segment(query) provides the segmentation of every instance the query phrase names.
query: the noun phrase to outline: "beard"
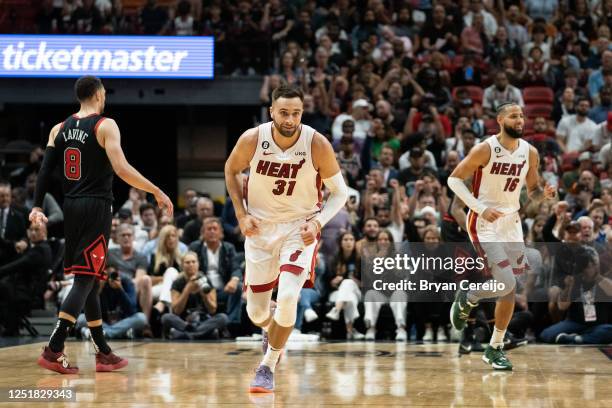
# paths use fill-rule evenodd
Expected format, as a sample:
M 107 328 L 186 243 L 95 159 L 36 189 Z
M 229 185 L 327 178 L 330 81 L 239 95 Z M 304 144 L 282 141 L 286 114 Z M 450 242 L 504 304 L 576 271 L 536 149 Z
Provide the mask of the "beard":
M 523 131 L 518 131 L 515 129 L 505 125 L 503 127 L 505 133 L 511 137 L 515 139 L 521 138 L 523 135 Z
M 287 129 L 282 127 L 283 126 L 277 123 L 277 122 L 273 120 L 274 127 L 275 127 L 279 134 L 283 136 L 288 138 L 292 137 L 296 130 L 297 130 L 298 126 L 296 126 L 288 131 Z

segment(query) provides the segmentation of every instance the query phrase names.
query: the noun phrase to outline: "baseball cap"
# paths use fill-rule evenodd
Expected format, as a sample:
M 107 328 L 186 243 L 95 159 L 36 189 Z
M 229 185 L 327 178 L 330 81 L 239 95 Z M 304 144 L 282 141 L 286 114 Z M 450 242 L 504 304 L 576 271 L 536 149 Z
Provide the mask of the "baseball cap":
M 132 216 L 132 212 L 129 209 L 125 208 L 121 208 L 118 212 L 117 214 L 119 219 L 126 219 L 131 217 Z
M 370 108 L 370 106 L 369 102 L 365 99 L 359 99 L 355 101 L 354 101 L 352 105 L 353 108 Z

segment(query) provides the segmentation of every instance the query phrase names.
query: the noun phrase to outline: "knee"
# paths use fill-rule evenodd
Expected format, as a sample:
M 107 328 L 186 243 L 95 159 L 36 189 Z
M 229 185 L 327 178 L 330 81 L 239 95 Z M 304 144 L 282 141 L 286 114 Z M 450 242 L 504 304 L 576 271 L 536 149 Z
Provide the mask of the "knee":
M 270 316 L 270 309 L 269 304 L 265 305 L 261 305 L 254 302 L 247 302 L 246 309 L 247 309 L 247 313 L 250 319 L 255 325 L 259 325 L 264 323 Z
M 167 314 L 162 315 L 161 320 L 162 326 L 166 327 L 170 325 L 170 323 L 172 320 L 172 315 L 171 313 L 167 313 Z M 146 316 L 145 319 L 146 321 Z
M 497 278 L 498 282 L 498 284 L 503 284 L 503 288 L 500 287 L 498 291 L 498 297 L 503 297 L 512 295 L 513 297 L 516 284 L 516 279 L 513 274 L 512 275 L 507 277 L 501 278 Z
M 148 275 L 143 275 L 137 278 L 136 277 L 135 283 L 137 287 L 138 288 L 142 290 L 142 289 L 146 289 L 150 290 L 152 287 L 152 281 L 150 276 Z
M 289 327 L 294 325 L 296 319 L 297 305 L 298 298 L 293 294 L 288 293 L 277 296 L 277 306 L 274 318 L 277 323 L 281 326 L 285 327 Z
M 142 329 L 146 326 L 148 322 L 145 314 L 141 312 L 137 312 L 135 316 L 136 317 L 135 321 L 136 323 L 137 329 Z

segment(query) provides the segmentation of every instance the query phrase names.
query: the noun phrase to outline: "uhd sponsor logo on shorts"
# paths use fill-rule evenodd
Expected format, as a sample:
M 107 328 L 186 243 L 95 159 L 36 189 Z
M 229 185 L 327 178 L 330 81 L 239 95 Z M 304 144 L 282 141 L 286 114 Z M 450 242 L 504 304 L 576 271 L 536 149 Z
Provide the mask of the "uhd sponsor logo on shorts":
M 0 39 L 0 76 L 76 76 L 91 74 L 100 76 L 127 77 L 213 78 L 213 42 L 211 37 L 117 37 L 59 36 L 22 36 L 2 35 Z

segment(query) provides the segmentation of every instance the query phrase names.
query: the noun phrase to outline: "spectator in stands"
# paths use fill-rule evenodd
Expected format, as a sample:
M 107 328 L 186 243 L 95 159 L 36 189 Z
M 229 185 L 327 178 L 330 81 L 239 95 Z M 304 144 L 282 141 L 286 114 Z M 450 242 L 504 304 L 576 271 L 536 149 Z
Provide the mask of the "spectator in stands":
M 99 34 L 103 23 L 102 15 L 100 11 L 95 5 L 93 0 L 82 0 L 82 6 L 80 6 L 72 13 L 70 27 L 69 31 L 75 34 Z
M 198 194 L 195 189 L 191 188 L 186 188 L 183 193 L 183 198 L 184 208 L 177 209 L 175 212 L 175 224 L 177 228 L 182 229 L 187 222 L 196 217 L 196 201 L 193 199 L 196 199 Z
M 26 215 L 15 209 L 12 204 L 11 185 L 8 183 L 0 180 L 0 264 L 4 264 L 12 260 L 16 257 L 16 244 L 21 241 L 26 237 Z
M 225 304 L 225 311 L 230 322 L 239 323 L 241 317 L 243 270 L 242 264 L 243 259 L 236 251 L 234 245 L 223 240 L 223 230 L 221 221 L 214 217 L 206 217 L 202 225 L 200 238 L 189 245 L 189 250 L 198 256 L 198 268 L 206 277 L 216 292 L 215 300 Z
M 521 76 L 523 86 L 546 86 L 545 78 L 548 72 L 548 63 L 543 58 L 543 53 L 541 47 L 534 46 L 529 52 L 529 58 L 528 58 Z
M 576 114 L 564 117 L 558 124 L 556 132 L 557 140 L 563 152 L 572 152 L 581 151 L 592 148 L 597 150 L 602 146 L 597 146 L 592 138 L 593 135 L 596 131 L 597 127 L 595 123 L 587 117 L 590 107 L 590 102 L 588 98 L 579 98 L 577 102 Z
M 333 140 L 335 141 L 340 139 L 342 135 L 342 124 L 347 120 L 353 120 L 355 127 L 353 134 L 354 139 L 362 141 L 366 138 L 371 126 L 371 123 L 369 111 L 371 107 L 370 103 L 364 99 L 358 99 L 352 103 L 352 110 L 350 114 L 346 113 L 342 113 L 335 118 L 332 127 L 332 132 Z
M 344 311 L 344 318 L 348 340 L 357 340 L 365 338 L 363 334 L 354 329 L 353 324 L 355 320 L 359 317 L 358 304 L 361 300 L 361 292 L 359 288 L 361 277 L 361 265 L 358 256 L 355 243 L 355 238 L 352 233 L 347 232 L 339 236 L 338 245 L 338 255 L 332 260 L 328 269 L 329 294 L 329 301 L 334 303 L 333 308 L 325 315 L 328 318 L 335 321 L 339 320 L 340 312 Z
M 498 26 L 496 18 L 490 13 L 484 9 L 483 0 L 469 0 L 469 10 L 464 16 L 464 20 L 465 26 L 472 26 L 476 20 L 477 15 L 482 15 L 482 23 L 484 27 L 484 32 L 489 40 L 493 38 L 497 32 Z
M 436 4 L 433 9 L 432 18 L 427 20 L 420 32 L 421 46 L 422 51 L 430 53 L 437 51 L 444 53 L 454 52 L 458 49 L 459 43 L 458 35 L 459 33 L 459 28 L 455 26 L 447 19 L 445 7 L 440 4 Z
M 363 222 L 362 237 L 360 240 L 355 243 L 355 247 L 358 256 L 362 257 L 364 251 L 364 247 L 369 246 L 373 246 L 376 242 L 377 237 L 380 230 L 380 226 L 377 219 L 373 217 L 368 217 L 370 218 L 365 218 Z
M 148 233 L 141 228 L 140 224 L 133 221 L 133 217 L 131 211 L 125 208 L 121 208 L 117 214 L 118 219 L 121 224 L 128 224 L 133 227 L 134 231 L 134 246 L 136 250 L 141 251 L 149 239 Z M 139 213 L 137 218 L 140 222 L 140 217 Z
M 525 44 L 524 43 L 522 50 L 523 58 L 527 59 L 532 48 L 538 46 L 542 51 L 544 60 L 547 61 L 551 58 L 551 50 L 550 39 L 547 38 L 547 33 L 545 24 L 534 24 L 531 35 L 533 40 Z
M 153 255 L 158 247 L 159 237 L 161 229 L 168 225 L 173 225 L 171 218 L 164 214 L 162 214 L 157 224 L 157 230 L 155 234 L 155 238 L 151 239 L 146 243 L 141 252 L 145 257 L 150 265 Z M 179 251 L 182 255 L 186 252 L 188 248 L 183 242 L 179 241 L 178 243 Z
M 506 73 L 502 71 L 498 71 L 494 77 L 494 84 L 485 89 L 483 99 L 483 108 L 484 112 L 488 117 L 493 118 L 497 117 L 495 111 L 500 104 L 506 102 L 513 102 L 518 104 L 519 106 L 524 107 L 524 104 L 521 92 L 518 88 L 508 83 L 508 79 Z
M 217 293 L 204 275 L 199 270 L 198 255 L 190 251 L 184 255 L 182 262 L 182 272 L 172 285 L 172 312 L 164 315 L 162 319 L 165 334 L 171 339 L 194 339 L 219 338 L 219 331 L 223 330 L 229 322 L 227 315 L 217 312 Z
M 407 341 L 406 322 L 406 310 L 408 297 L 405 291 L 396 290 L 391 293 L 384 291 L 369 290 L 365 293 L 364 300 L 364 307 L 365 309 L 364 322 L 367 329 L 365 337 L 366 340 L 375 340 L 376 336 L 376 327 L 381 307 L 388 302 L 393 314 L 396 326 L 396 341 Z M 388 230 L 383 229 L 378 233 L 376 246 L 377 250 L 375 255 L 378 257 L 392 257 L 396 254 L 393 245 L 393 238 L 391 234 Z M 388 270 L 386 273 L 392 272 Z
M 137 311 L 136 292 L 132 280 L 127 276 L 118 274 L 114 267 L 110 266 L 106 268 L 106 272 L 109 277 L 108 281 L 100 281 L 100 299 L 102 318 L 102 323 L 105 337 L 110 339 L 133 338 L 142 336 L 144 330 L 147 325 L 147 319 L 144 313 Z M 78 317 L 75 329 L 81 333 L 82 339 L 90 339 L 91 335 L 84 313 Z
M 60 8 L 54 7 L 54 0 L 44 0 L 40 9 L 36 17 L 37 32 L 40 34 L 55 34 L 64 32 L 63 21 Z
M 575 115 L 576 111 L 575 109 L 576 105 L 575 101 L 576 97 L 574 91 L 574 89 L 570 87 L 566 87 L 562 94 L 559 98 L 555 98 L 551 115 L 551 117 L 557 126 L 562 118 L 572 115 Z
M 305 94 L 303 104 L 304 110 L 302 116 L 302 123 L 307 124 L 327 136 L 331 134 L 331 126 L 332 122 L 330 117 L 328 96 L 324 89 L 324 85 L 322 81 L 317 83 L 321 85 L 317 89 L 323 88 L 318 95 L 318 99 L 313 95 Z
M 185 0 L 181 0 L 177 6 L 177 15 L 174 20 L 174 31 L 176 35 L 184 36 L 193 35 L 194 33 L 194 18 L 191 12 L 191 5 L 189 1 Z M 212 5 L 210 10 L 211 12 L 211 20 L 216 14 L 217 22 L 220 18 L 220 9 L 217 5 Z M 219 42 L 223 40 L 225 35 L 226 30 L 210 34 L 215 35 L 215 42 Z
M 513 4 L 508 7 L 507 13 L 504 7 L 500 7 L 500 10 L 503 24 L 507 31 L 507 35 L 510 41 L 514 42 L 519 47 L 523 47 L 529 40 L 529 35 L 524 25 L 519 21 L 520 15 L 520 10 L 518 5 Z
M 188 245 L 195 241 L 199 238 L 203 220 L 208 217 L 212 217 L 214 214 L 214 206 L 212 200 L 206 197 L 200 197 L 197 201 L 196 208 L 197 218 L 186 224 L 181 239 L 182 242 Z
M 602 87 L 599 95 L 600 99 L 599 104 L 596 104 L 589 112 L 588 116 L 594 123 L 599 124 L 606 121 L 609 115 L 612 110 L 612 85 Z
M 595 250 L 589 250 L 585 249 L 586 255 L 583 255 L 576 260 L 577 265 L 576 272 L 565 276 L 563 282 L 563 287 L 556 299 L 558 310 L 567 311 L 566 319 L 547 328 L 540 335 L 541 340 L 548 343 L 571 344 L 607 344 L 612 342 L 612 328 L 609 303 L 612 299 L 612 280 L 601 275 L 599 256 Z
M 402 169 L 397 177 L 401 185 L 406 185 L 406 183 L 414 182 L 420 178 L 423 174 L 436 172 L 435 170 L 426 164 L 426 158 L 424 150 L 420 147 L 413 147 L 409 153 L 409 167 Z
M 165 225 L 159 232 L 159 237 L 156 249 L 149 263 L 147 273 L 151 277 L 153 302 L 156 302 L 154 306 L 161 315 L 166 309 L 166 305 L 171 304 L 171 290 L 172 284 L 179 274 L 182 255 L 180 251 L 177 228 L 173 225 Z
M 295 24 L 295 14 L 293 8 L 285 2 L 280 0 L 271 0 L 263 6 L 263 15 L 260 23 L 262 31 L 268 31 L 274 44 L 278 44 L 285 39 Z
M 588 88 L 589 94 L 591 98 L 597 105 L 600 100 L 599 93 L 602 88 L 606 83 L 605 78 L 612 76 L 612 50 L 608 49 L 602 53 L 602 63 L 600 68 L 591 72 L 588 79 Z
M 164 7 L 156 5 L 157 0 L 147 0 L 146 4 L 143 8 L 140 14 L 140 21 L 143 28 L 143 33 L 147 35 L 165 35 L 169 30 L 170 22 L 168 14 Z
M 140 211 L 141 229 L 148 234 L 148 241 L 156 237 L 158 232 L 157 225 L 157 216 L 155 208 L 152 204 L 147 202 L 147 203 L 140 205 Z
M 452 84 L 455 86 L 463 86 L 468 85 L 479 86 L 482 82 L 482 78 L 481 71 L 479 67 L 473 54 L 472 53 L 468 53 L 464 55 L 461 69 L 457 69 L 454 73 L 452 77 Z
M 471 53 L 483 57 L 485 50 L 485 44 L 488 43 L 483 20 L 484 18 L 482 14 L 475 14 L 471 23 L 466 25 L 461 34 L 461 49 L 463 53 Z M 473 1 L 481 1 L 479 0 L 470 0 Z
M 48 273 L 52 260 L 52 252 L 47 240 L 47 230 L 44 224 L 30 226 L 27 231 L 28 241 L 19 241 L 16 246 L 17 258 L 10 262 L 2 262 L 0 269 L 0 324 L 4 326 L 4 333 L 0 333 L 4 336 L 15 336 L 19 334 L 19 323 L 23 317 L 28 315 L 32 307 L 43 307 L 43 295 L 45 290 Z
M 120 248 L 112 249 L 108 251 L 107 265 L 115 268 L 117 272 L 126 276 L 132 279 L 135 286 L 139 304 L 142 312 L 147 316 L 147 320 L 150 320 L 153 299 L 152 296 L 152 282 L 151 277 L 147 275 L 148 263 L 146 258 L 134 248 L 134 226 L 124 223 L 117 226 L 117 238 L 119 242 Z

